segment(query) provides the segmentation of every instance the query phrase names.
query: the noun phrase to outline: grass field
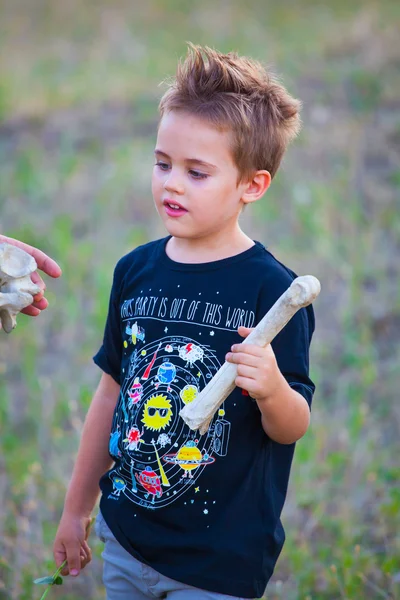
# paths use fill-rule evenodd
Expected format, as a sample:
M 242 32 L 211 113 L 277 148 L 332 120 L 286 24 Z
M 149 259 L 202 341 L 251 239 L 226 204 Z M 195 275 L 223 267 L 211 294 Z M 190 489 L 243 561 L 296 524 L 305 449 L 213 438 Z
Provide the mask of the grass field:
M 19 317 L 18 329 L 8 337 L 0 331 L 0 600 L 39 600 L 42 591 L 31 580 L 53 572 L 52 544 L 85 413 L 100 373 L 90 360 L 101 342 L 113 267 L 118 258 L 136 245 L 164 234 L 152 205 L 150 183 L 161 80 L 174 73 L 177 58 L 185 53 L 185 40 L 252 55 L 280 72 L 290 91 L 303 100 L 303 132 L 289 152 L 283 168 L 263 201 L 243 216 L 245 229 L 299 274 L 314 274 L 322 281 L 322 294 L 316 303 L 317 329 L 311 352 L 312 376 L 317 385 L 310 430 L 298 445 L 284 518 L 288 539 L 267 593 L 268 600 L 400 599 L 400 413 L 399 394 L 400 268 L 400 4 L 386 0 L 326 3 L 307 0 L 266 3 L 260 0 L 189 3 L 182 0 L 84 1 L 0 0 L 0 231 L 41 247 L 59 261 L 64 271 L 60 281 L 47 281 L 51 307 L 37 320 Z M 61 600 L 102 599 L 100 545 L 92 538 L 97 557 L 78 579 L 52 590 L 48 597 Z

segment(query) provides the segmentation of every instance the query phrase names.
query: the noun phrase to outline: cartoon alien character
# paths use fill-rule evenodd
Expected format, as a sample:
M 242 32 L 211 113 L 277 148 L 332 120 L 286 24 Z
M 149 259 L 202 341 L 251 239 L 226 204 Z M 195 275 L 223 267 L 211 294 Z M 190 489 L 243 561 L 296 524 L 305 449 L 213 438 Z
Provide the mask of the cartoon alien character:
M 119 497 L 122 490 L 123 492 L 126 486 L 126 482 L 120 477 L 116 476 L 112 478 L 113 484 L 113 494 Z
M 171 444 L 171 438 L 165 433 L 160 433 L 157 439 L 157 444 L 162 448 L 163 448 L 168 445 Z
M 131 451 L 134 451 L 138 449 L 139 443 L 143 441 L 141 438 L 143 434 L 143 428 L 141 433 L 137 426 L 132 426 L 130 430 L 129 431 L 127 430 L 126 436 L 127 436 L 123 441 L 128 444 L 127 449 Z
M 192 343 L 189 343 L 184 346 L 179 347 L 179 354 L 180 358 L 186 361 L 186 368 L 189 364 L 191 368 L 197 360 L 202 361 L 204 356 L 204 352 L 202 348 Z
M 128 393 L 129 399 L 129 408 L 132 409 L 133 407 L 137 407 L 137 405 L 140 401 L 143 393 L 143 387 L 140 383 L 138 377 L 136 377 L 132 386 Z
M 156 378 L 158 381 L 155 386 L 156 390 L 160 384 L 167 384 L 167 391 L 171 391 L 170 384 L 174 379 L 176 375 L 176 368 L 170 361 L 166 361 L 159 367 L 157 373 Z
M 144 487 L 147 492 L 144 497 L 148 498 L 152 494 L 152 502 L 154 505 L 155 497 L 160 498 L 162 494 L 162 490 L 160 480 L 156 473 L 152 470 L 150 466 L 147 466 L 139 475 L 135 472 L 135 476 L 138 482 Z
M 117 430 L 110 434 L 109 448 L 109 452 L 113 457 L 117 457 L 117 458 L 121 456 L 121 453 L 118 445 L 121 434 L 120 431 Z
M 159 431 L 165 428 L 171 422 L 172 414 L 171 401 L 166 396 L 160 395 L 154 395 L 147 400 L 144 406 L 142 422 L 146 428 L 155 431 Z

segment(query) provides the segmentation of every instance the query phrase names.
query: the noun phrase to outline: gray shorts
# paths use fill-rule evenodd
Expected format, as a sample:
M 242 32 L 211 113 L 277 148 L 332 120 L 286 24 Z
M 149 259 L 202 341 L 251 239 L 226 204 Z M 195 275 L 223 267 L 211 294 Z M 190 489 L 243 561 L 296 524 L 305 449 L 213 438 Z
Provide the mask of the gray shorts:
M 107 600 L 152 600 L 157 599 L 180 600 L 245 600 L 245 599 L 203 590 L 178 582 L 163 575 L 137 560 L 123 548 L 115 538 L 99 511 L 96 521 L 95 528 L 97 535 L 105 545 L 102 555 L 104 561 L 103 576 L 103 582 L 106 590 Z

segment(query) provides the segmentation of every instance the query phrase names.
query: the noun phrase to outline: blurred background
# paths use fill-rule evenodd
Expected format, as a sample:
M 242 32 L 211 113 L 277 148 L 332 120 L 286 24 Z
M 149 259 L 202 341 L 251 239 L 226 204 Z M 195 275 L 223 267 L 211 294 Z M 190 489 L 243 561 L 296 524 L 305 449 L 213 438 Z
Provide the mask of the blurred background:
M 317 327 L 311 350 L 312 376 L 317 385 L 310 430 L 298 445 L 284 518 L 288 538 L 267 594 L 268 600 L 361 599 L 400 598 L 400 405 L 399 401 L 400 261 L 400 3 L 388 0 L 344 2 L 233 0 L 190 2 L 182 0 L 96 0 L 0 0 L 0 231 L 42 248 L 61 264 L 64 276 L 58 281 L 47 280 L 50 306 L 36 321 L 20 315 L 17 329 L 10 336 L 0 333 L 0 600 L 36 600 L 43 592 L 31 579 L 53 573 L 52 545 L 85 414 L 100 373 L 90 359 L 101 343 L 113 268 L 118 258 L 140 243 L 165 235 L 153 207 L 150 184 L 161 81 L 175 72 L 177 59 L 186 53 L 186 41 L 210 45 L 222 51 L 235 50 L 265 62 L 278 72 L 291 93 L 303 100 L 303 132 L 292 148 L 266 197 L 243 216 L 243 227 L 298 274 L 313 274 L 322 281 L 322 294 L 315 304 Z M 102 599 L 100 545 L 91 535 L 97 557 L 80 577 L 50 591 L 50 599 Z

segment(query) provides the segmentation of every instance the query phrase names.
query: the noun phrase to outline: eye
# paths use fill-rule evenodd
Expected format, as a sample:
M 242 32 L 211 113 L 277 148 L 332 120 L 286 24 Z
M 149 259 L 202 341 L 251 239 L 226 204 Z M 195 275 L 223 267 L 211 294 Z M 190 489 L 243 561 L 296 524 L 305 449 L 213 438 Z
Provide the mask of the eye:
M 208 176 L 208 174 L 203 173 L 199 171 L 191 169 L 189 172 L 191 176 L 195 179 L 206 179 Z
M 167 171 L 170 167 L 169 164 L 161 161 L 157 161 L 155 164 L 155 166 L 159 167 L 159 169 L 163 171 Z

